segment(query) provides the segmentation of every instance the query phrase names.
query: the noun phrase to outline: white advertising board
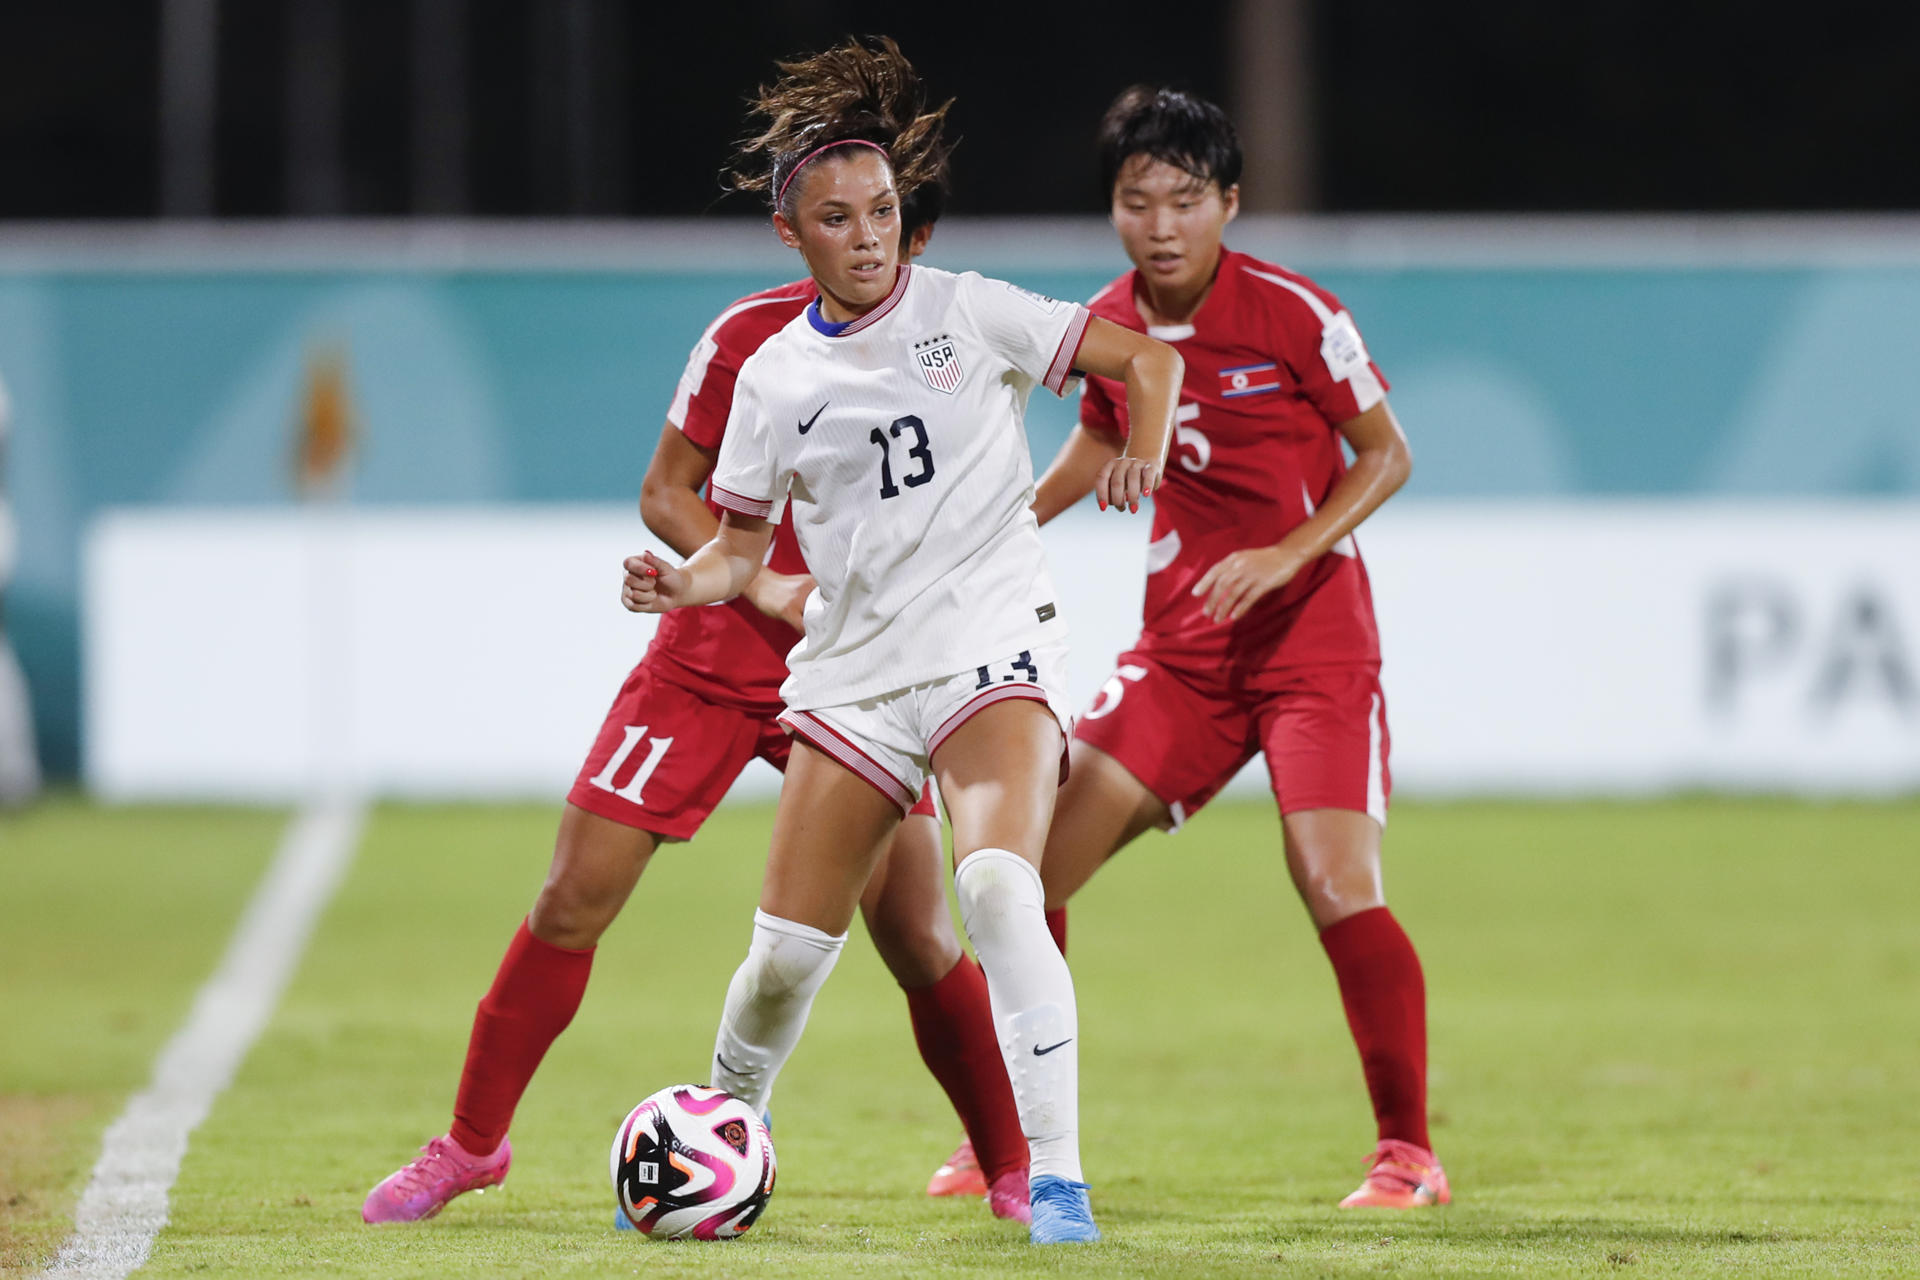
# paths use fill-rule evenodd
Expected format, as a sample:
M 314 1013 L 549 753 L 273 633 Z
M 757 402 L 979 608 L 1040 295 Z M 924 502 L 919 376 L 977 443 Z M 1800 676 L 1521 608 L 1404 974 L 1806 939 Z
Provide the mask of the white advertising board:
M 1383 629 L 1396 782 L 1421 793 L 1520 792 L 1624 794 L 1687 787 L 1869 794 L 1920 788 L 1920 508 L 1640 503 L 1385 508 L 1361 533 Z
M 1396 788 L 1403 794 L 1629 794 L 1691 786 L 1863 795 L 1920 788 L 1920 510 L 1909 507 L 1607 502 L 1603 504 L 1391 504 L 1360 532 L 1381 618 Z M 85 555 L 86 781 L 103 798 L 283 799 L 330 787 L 418 797 L 560 797 L 621 681 L 650 638 L 654 620 L 627 614 L 616 601 L 621 556 L 655 544 L 631 511 L 593 507 L 401 511 L 116 511 L 93 526 Z M 1075 647 L 1075 696 L 1085 706 L 1137 632 L 1147 521 L 1078 510 L 1046 531 Z M 774 775 L 755 765 L 740 789 L 770 795 Z M 1236 785 L 1264 787 L 1256 762 Z

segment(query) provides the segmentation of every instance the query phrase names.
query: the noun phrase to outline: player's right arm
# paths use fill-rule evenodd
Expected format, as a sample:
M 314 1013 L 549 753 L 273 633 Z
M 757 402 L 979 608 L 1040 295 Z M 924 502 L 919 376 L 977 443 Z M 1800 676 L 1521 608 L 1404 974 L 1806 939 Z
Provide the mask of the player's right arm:
M 770 520 L 729 511 L 720 520 L 715 536 L 677 567 L 647 552 L 626 559 L 621 602 L 632 612 L 663 613 L 673 609 L 720 602 L 741 594 L 760 570 L 772 538 L 774 526 Z
M 690 556 L 714 537 L 721 525 L 700 493 L 717 461 L 719 450 L 695 443 L 669 419 L 663 426 L 660 440 L 641 487 L 640 510 L 647 527 L 681 557 Z M 804 602 L 815 586 L 811 576 L 780 573 L 767 569 L 753 577 L 742 593 L 757 610 L 802 631 Z
M 708 326 L 690 354 L 642 486 L 639 509 L 648 528 L 681 557 L 689 556 L 715 536 L 720 523 L 701 492 L 719 459 L 741 365 L 791 312 L 787 304 L 804 302 L 789 286 L 735 301 Z M 802 631 L 803 606 L 815 586 L 811 575 L 778 573 L 765 568 L 752 578 L 743 594 L 755 609 Z
M 714 535 L 678 567 L 647 553 L 626 559 L 622 601 L 630 611 L 655 613 L 724 601 L 743 593 L 761 572 L 785 503 L 790 473 L 782 466 L 779 441 L 766 411 L 757 377 L 774 375 L 756 373 L 768 356 L 765 347 L 744 362 L 732 391 L 730 409 L 708 485 L 713 501 L 724 510 Z

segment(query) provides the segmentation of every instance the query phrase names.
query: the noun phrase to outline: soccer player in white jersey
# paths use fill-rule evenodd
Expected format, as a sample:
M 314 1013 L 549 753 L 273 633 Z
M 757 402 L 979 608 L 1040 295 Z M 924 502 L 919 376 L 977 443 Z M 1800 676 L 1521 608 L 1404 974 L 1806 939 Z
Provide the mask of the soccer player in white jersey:
M 734 780 L 756 755 L 783 769 L 792 745 L 778 723 L 787 652 L 795 646 L 806 568 L 790 528 L 780 528 L 766 568 L 731 606 L 679 612 L 665 620 L 613 699 L 567 796 L 546 881 L 509 943 L 474 1017 L 447 1131 L 373 1188 L 361 1208 L 368 1223 L 412 1222 L 434 1217 L 455 1197 L 502 1183 L 513 1165 L 511 1127 L 521 1099 L 551 1046 L 571 1023 L 588 985 L 598 941 L 624 908 L 657 851 L 695 837 Z M 968 1137 L 928 1182 L 928 1194 L 981 1196 L 995 1216 L 1027 1222 L 1027 1147 L 999 1051 L 984 974 L 957 939 L 945 894 L 943 833 L 930 795 L 924 795 L 878 865 L 861 904 L 869 935 L 904 994 L 920 1056 L 954 1105 Z M 727 426 L 739 366 L 818 294 L 811 277 L 750 295 L 722 311 L 695 346 L 641 487 L 641 511 L 650 529 L 678 553 L 690 553 L 712 537 L 721 513 L 703 493 Z M 833 93 L 909 137 L 929 176 L 903 201 L 901 220 L 908 258 L 925 246 L 944 204 L 946 105 L 930 110 L 925 91 L 896 45 L 883 39 L 845 42 L 801 63 L 815 94 Z M 0 666 L 0 721 L 4 720 L 4 666 Z M 622 1208 L 615 1225 L 634 1227 Z
M 899 193 L 921 181 L 902 146 L 899 173 L 864 123 L 795 82 L 761 103 L 773 124 L 743 149 L 742 185 L 771 192 L 776 233 L 805 260 L 821 296 L 744 363 L 710 492 L 726 512 L 716 537 L 678 567 L 647 554 L 628 559 L 622 599 L 634 611 L 659 612 L 732 598 L 759 572 L 775 520 L 788 511 L 816 583 L 782 694 L 793 743 L 749 953 L 730 985 L 716 1042 L 712 1082 L 759 1109 L 800 1036 L 811 1002 L 834 964 L 872 866 L 929 774 L 937 779 L 953 829 L 961 916 L 986 974 L 994 1018 L 1031 1155 L 1032 1242 L 1065 1243 L 1098 1240 L 1078 1155 L 1076 1010 L 1071 976 L 1045 925 L 1039 868 L 1068 733 L 1065 632 L 1032 511 L 1033 479 L 1023 424 L 1025 399 L 1036 383 L 1060 394 L 1076 372 L 1096 373 L 1123 385 L 1135 431 L 1091 486 L 1102 506 L 1134 512 L 1159 481 L 1183 365 L 1171 346 L 997 280 L 904 265 L 899 248 Z

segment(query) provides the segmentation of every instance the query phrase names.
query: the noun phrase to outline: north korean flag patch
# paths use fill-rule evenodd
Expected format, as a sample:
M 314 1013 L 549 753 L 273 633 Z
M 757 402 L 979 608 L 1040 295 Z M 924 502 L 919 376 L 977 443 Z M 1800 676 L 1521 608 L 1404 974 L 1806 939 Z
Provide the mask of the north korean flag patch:
M 963 374 L 952 335 L 944 334 L 915 344 L 913 350 L 916 362 L 924 379 L 931 388 L 944 394 L 952 395 L 960 384 Z
M 1264 363 L 1220 370 L 1220 394 L 1224 399 L 1277 391 L 1282 387 L 1277 363 Z

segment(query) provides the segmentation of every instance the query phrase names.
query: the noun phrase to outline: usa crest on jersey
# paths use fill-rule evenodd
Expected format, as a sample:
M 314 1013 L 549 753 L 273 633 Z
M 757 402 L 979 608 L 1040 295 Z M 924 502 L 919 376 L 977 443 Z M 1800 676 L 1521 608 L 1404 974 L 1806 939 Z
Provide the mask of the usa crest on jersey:
M 924 379 L 931 388 L 944 394 L 953 395 L 962 380 L 963 372 L 953 338 L 949 335 L 943 334 L 915 344 L 914 353 L 917 364 Z

